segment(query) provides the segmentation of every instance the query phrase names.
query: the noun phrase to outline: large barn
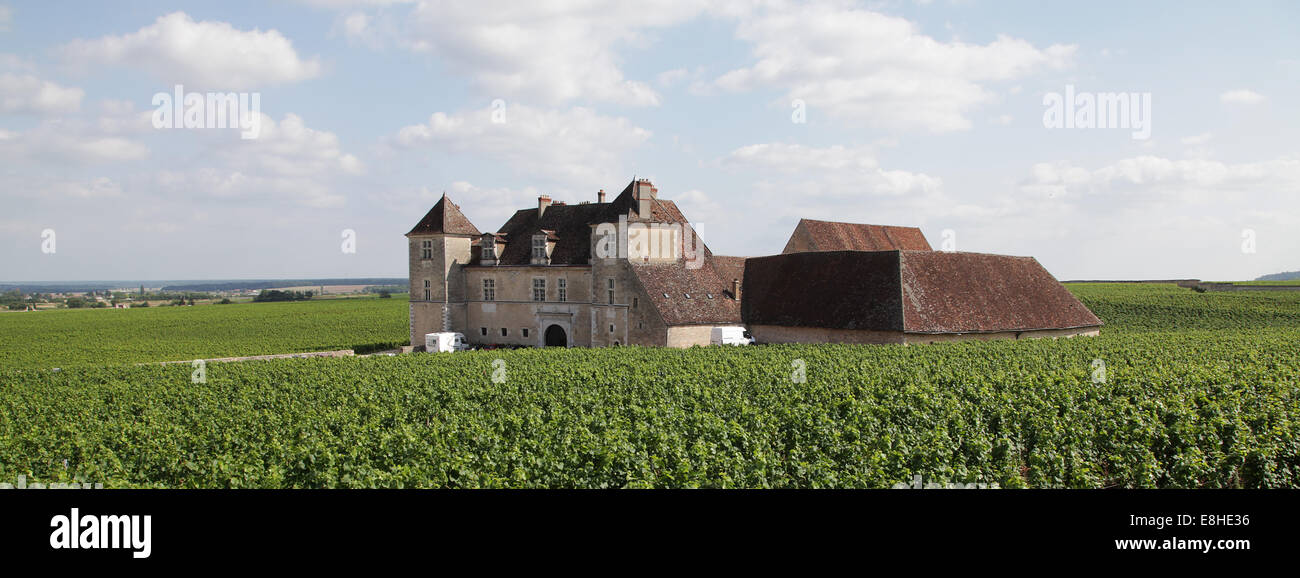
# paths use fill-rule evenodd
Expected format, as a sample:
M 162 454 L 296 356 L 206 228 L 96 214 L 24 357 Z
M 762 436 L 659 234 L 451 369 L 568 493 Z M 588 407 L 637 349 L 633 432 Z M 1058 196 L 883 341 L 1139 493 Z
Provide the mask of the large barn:
M 970 339 L 1008 339 L 1097 335 L 1102 322 L 1033 258 L 974 253 L 892 250 L 888 251 L 839 251 L 795 253 L 748 259 L 745 270 L 743 316 L 756 340 L 772 343 L 926 343 Z

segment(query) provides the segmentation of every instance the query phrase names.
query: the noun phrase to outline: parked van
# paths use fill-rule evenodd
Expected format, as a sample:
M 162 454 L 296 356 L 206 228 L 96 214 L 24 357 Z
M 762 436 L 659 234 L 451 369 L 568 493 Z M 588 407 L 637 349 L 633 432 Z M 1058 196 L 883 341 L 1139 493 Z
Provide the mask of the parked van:
M 466 342 L 465 337 L 462 333 L 454 332 L 440 332 L 438 333 L 430 333 L 425 335 L 425 346 L 427 352 L 449 352 L 464 351 L 469 349 L 469 344 Z
M 754 343 L 754 340 L 750 334 L 744 327 L 734 326 L 726 326 L 722 327 L 713 327 L 711 333 L 711 345 L 750 345 Z

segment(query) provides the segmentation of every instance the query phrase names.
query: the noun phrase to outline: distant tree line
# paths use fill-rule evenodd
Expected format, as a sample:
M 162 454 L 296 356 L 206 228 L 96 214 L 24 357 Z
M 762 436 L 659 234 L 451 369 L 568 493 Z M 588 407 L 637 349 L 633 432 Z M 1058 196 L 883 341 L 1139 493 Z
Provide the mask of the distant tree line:
M 297 291 L 285 291 L 270 289 L 272 290 L 263 290 L 252 300 L 255 302 L 271 302 L 294 301 L 303 301 L 312 299 L 314 292 L 310 291 L 301 292 Z

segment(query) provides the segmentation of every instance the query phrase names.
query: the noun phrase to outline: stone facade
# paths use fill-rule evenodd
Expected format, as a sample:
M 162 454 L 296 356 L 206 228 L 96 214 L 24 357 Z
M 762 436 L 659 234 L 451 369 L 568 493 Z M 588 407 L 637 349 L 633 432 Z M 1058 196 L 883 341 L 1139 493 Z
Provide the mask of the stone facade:
M 673 202 L 660 199 L 649 181 L 637 180 L 612 202 L 566 205 L 541 196 L 537 209 L 520 210 L 497 232 L 481 234 L 445 196 L 408 235 L 411 345 L 422 348 L 425 334 L 438 331 L 463 332 L 468 342 L 480 345 L 598 347 L 632 345 L 685 347 L 708 344 L 713 326 L 739 324 L 739 306 L 732 304 L 732 313 L 712 311 L 666 323 L 647 287 L 649 283 L 661 294 L 686 303 L 691 292 L 723 298 L 723 281 L 709 268 L 688 267 L 684 242 L 694 234 Z M 671 290 L 657 285 L 661 281 L 633 264 L 681 269 Z

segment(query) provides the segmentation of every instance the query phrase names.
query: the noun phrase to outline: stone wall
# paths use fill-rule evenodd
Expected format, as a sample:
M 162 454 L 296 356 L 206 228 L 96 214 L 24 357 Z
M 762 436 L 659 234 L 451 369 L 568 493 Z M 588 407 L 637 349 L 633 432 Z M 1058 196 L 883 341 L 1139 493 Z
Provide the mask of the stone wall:
M 980 341 L 1008 339 L 1051 338 L 1099 335 L 1099 328 L 1052 329 L 1016 332 L 949 334 L 920 334 L 895 331 L 878 331 L 756 325 L 749 328 L 758 343 L 837 343 L 860 344 L 926 344 L 976 340 Z

